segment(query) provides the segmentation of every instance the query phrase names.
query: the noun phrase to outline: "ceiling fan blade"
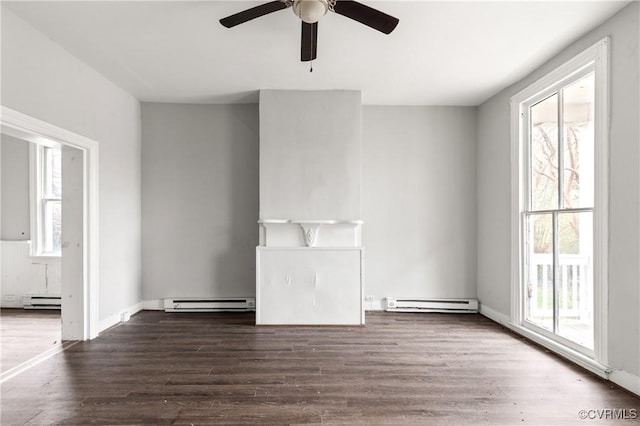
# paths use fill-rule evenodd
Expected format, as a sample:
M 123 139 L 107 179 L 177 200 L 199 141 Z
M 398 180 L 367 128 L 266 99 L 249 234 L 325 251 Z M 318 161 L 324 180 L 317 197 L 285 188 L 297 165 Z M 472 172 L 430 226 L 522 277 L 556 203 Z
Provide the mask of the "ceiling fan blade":
M 316 22 L 312 24 L 307 23 L 303 21 L 302 24 L 301 47 L 301 61 L 310 61 L 316 59 L 317 53 L 317 39 L 318 23 Z
M 288 5 L 281 1 L 275 0 L 240 12 L 221 19 L 219 21 L 224 27 L 230 28 L 240 24 L 254 19 L 289 7 Z
M 357 21 L 372 28 L 387 34 L 391 33 L 395 28 L 400 20 L 394 17 L 372 8 L 356 1 L 346 0 L 338 0 L 333 8 L 335 12 L 342 15 Z

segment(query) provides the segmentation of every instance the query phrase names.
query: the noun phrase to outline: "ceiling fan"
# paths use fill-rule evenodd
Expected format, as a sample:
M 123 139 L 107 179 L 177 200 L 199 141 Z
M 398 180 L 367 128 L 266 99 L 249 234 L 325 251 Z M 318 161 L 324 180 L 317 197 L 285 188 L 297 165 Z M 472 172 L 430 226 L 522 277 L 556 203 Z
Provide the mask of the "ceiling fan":
M 361 3 L 349 0 L 274 0 L 226 17 L 219 20 L 222 25 L 229 28 L 268 14 L 291 7 L 294 13 L 302 20 L 301 43 L 301 61 L 311 61 L 317 57 L 317 41 L 318 21 L 329 11 L 345 16 L 386 34 L 391 33 L 399 23 L 398 19 Z

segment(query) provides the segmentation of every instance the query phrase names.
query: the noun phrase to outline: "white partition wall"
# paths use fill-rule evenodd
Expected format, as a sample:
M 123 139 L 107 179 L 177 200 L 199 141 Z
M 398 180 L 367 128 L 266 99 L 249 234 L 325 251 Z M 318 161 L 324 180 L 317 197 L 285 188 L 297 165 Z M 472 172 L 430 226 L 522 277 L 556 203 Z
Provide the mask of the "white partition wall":
M 360 212 L 361 158 L 361 104 L 359 91 L 285 91 L 267 90 L 260 93 L 260 242 L 257 251 L 256 323 L 266 325 L 300 324 L 305 325 L 364 325 L 363 297 L 364 278 Z
M 362 304 L 362 250 L 358 248 L 279 248 L 259 247 L 257 255 L 259 284 L 257 289 L 256 320 L 257 324 L 307 324 L 316 325 L 343 324 L 347 325 L 364 324 Z
M 260 219 L 291 219 L 295 217 L 303 219 L 360 219 L 361 145 L 361 97 L 359 91 L 286 91 L 266 90 L 260 92 Z

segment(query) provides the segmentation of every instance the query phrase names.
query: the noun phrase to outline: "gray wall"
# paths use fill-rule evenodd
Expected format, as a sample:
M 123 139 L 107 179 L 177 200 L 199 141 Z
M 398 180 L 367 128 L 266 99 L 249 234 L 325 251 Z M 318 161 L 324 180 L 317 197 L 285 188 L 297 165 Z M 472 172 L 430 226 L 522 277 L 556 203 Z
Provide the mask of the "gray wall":
M 2 175 L 0 180 L 2 184 L 0 206 L 2 210 L 0 215 L 1 223 L 0 240 L 29 240 L 30 230 L 29 187 L 29 143 L 2 133 L 0 141 L 2 153 L 0 170 Z
M 331 219 L 354 220 L 360 219 L 361 155 L 361 97 L 359 91 L 322 91 L 262 90 L 260 96 L 260 219 Z
M 141 301 L 140 175 L 140 146 L 140 104 L 135 98 L 118 87 L 8 10 L 3 9 L 1 31 L 2 66 L 1 73 L 2 104 L 8 107 L 99 142 L 100 293 L 99 318 L 104 320 Z
M 475 188 L 476 128 L 476 112 L 474 107 L 398 107 L 364 106 L 363 111 L 363 244 L 366 248 L 365 261 L 365 292 L 378 300 L 388 296 L 403 297 L 431 297 L 476 298 L 476 192 Z
M 259 130 L 258 105 L 191 105 L 143 103 L 143 254 L 144 300 L 153 300 L 167 297 L 252 296 L 255 291 L 255 248 L 258 242 L 258 160 Z M 366 248 L 365 263 L 366 292 L 379 299 L 389 296 L 475 297 L 476 258 L 475 183 L 475 108 L 401 107 L 363 107 L 362 190 L 363 242 Z
M 219 297 L 250 296 L 255 293 L 255 248 L 258 243 L 258 154 L 259 150 L 258 105 L 195 105 L 142 103 L 143 145 L 143 177 L 142 181 L 143 223 L 143 296 L 146 301 L 171 297 Z
M 478 295 L 481 303 L 505 315 L 509 315 L 510 275 L 510 133 L 509 98 L 554 68 L 606 36 L 611 36 L 610 53 L 610 117 L 609 236 L 609 316 L 608 320 L 609 364 L 615 369 L 621 369 L 636 375 L 640 374 L 640 311 L 639 272 L 640 247 L 639 198 L 640 192 L 639 119 L 640 115 L 639 100 L 640 89 L 639 54 L 639 2 L 633 2 L 615 16 L 577 41 L 523 80 L 499 93 L 479 107 L 478 121 Z

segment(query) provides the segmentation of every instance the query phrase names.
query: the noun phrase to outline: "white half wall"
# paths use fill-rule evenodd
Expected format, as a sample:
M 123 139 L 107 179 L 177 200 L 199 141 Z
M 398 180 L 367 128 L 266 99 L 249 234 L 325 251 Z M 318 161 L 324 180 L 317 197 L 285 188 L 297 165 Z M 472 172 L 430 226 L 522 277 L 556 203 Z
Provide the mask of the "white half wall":
M 285 248 L 257 247 L 258 282 L 256 296 L 256 325 L 364 325 L 364 317 L 362 286 L 363 280 L 362 269 L 363 252 L 361 248 L 323 248 L 295 247 Z
M 100 149 L 99 180 L 99 232 L 100 236 L 99 319 L 105 319 L 141 301 L 141 216 L 140 171 L 141 165 L 140 104 L 133 96 L 121 89 L 5 8 L 2 9 L 1 42 L 2 57 L 1 74 L 2 104 L 12 109 L 97 141 Z
M 349 325 L 364 324 L 362 247 L 357 235 L 360 228 L 361 196 L 361 95 L 359 91 L 327 91 L 268 90 L 260 92 L 260 204 L 261 230 L 265 236 L 257 250 L 256 324 L 336 324 Z M 283 238 L 291 233 L 304 236 L 303 248 L 298 238 Z M 351 226 L 342 226 L 346 220 L 351 220 Z M 291 221 L 294 227 L 278 222 Z M 327 248 L 329 241 L 335 246 Z
M 362 207 L 364 224 L 362 237 L 366 252 L 366 295 L 377 301 L 389 296 L 408 297 L 476 298 L 476 190 L 475 186 L 476 130 L 476 110 L 472 107 L 408 107 L 364 106 L 363 111 L 363 176 Z
M 5 134 L 0 134 L 0 141 L 2 152 L 2 160 L 0 169 L 2 186 L 0 205 L 2 211 L 1 215 L 0 240 L 18 241 L 29 240 L 30 236 L 29 184 L 29 143 Z
M 510 123 L 509 103 L 512 96 L 553 69 L 607 36 L 611 37 L 610 50 L 610 121 L 609 184 L 609 266 L 608 365 L 617 373 L 610 377 L 640 377 L 640 220 L 640 130 L 640 59 L 639 55 L 640 3 L 633 2 L 598 27 L 578 40 L 524 79 L 496 95 L 478 108 L 478 166 L 477 181 L 478 203 L 478 296 L 482 304 L 503 315 L 510 315 Z M 633 389 L 640 389 L 640 382 Z
M 253 297 L 255 293 L 255 248 L 258 244 L 258 105 L 199 105 L 142 103 L 143 143 L 143 285 L 144 301 L 175 297 Z
M 31 257 L 30 241 L 0 241 L 0 293 L 2 297 L 0 301 L 0 308 L 22 308 L 24 295 L 61 296 L 61 257 L 41 257 L 35 258 Z

